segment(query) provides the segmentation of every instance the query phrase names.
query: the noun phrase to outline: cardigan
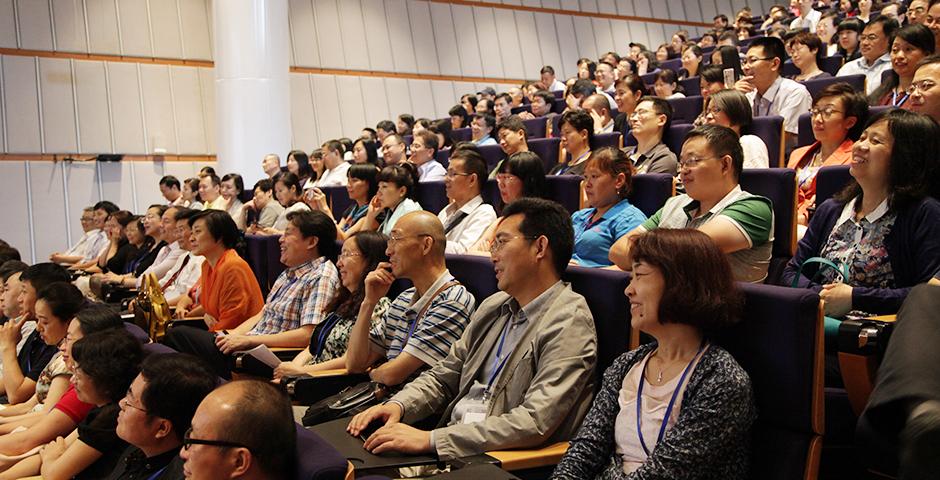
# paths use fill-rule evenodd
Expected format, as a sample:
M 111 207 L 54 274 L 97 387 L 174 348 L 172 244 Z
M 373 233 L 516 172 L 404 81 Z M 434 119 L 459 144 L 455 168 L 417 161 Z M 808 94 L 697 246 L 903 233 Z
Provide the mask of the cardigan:
M 895 281 L 895 288 L 886 289 L 854 286 L 852 296 L 852 309 L 875 314 L 885 314 L 896 313 L 912 287 L 927 281 L 940 270 L 940 201 L 927 197 L 901 210 L 892 210 L 897 216 L 894 225 L 885 240 L 887 250 Z M 819 256 L 846 204 L 831 198 L 818 207 L 805 234 L 799 243 L 796 255 L 787 263 L 781 281 L 782 286 L 791 286 L 803 262 L 808 258 Z M 808 265 L 796 286 L 818 292 L 822 290 L 822 285 L 811 281 L 818 270 L 818 265 Z
M 621 456 L 616 453 L 614 431 L 619 408 L 618 399 L 623 380 L 631 368 L 657 347 L 655 342 L 621 355 L 604 373 L 603 382 L 585 419 L 551 478 L 560 480 L 611 479 L 698 479 L 735 480 L 748 478 L 750 428 L 756 418 L 756 409 L 750 380 L 747 374 L 728 352 L 713 344 L 708 348 L 691 374 L 683 398 L 677 422 L 656 445 L 647 461 L 639 469 L 628 475 L 623 472 Z

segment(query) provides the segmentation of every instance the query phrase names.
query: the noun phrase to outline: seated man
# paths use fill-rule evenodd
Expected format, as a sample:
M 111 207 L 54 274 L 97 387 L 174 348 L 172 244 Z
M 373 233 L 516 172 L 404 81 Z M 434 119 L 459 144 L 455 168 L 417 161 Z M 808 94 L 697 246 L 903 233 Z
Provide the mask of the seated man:
M 159 180 L 159 190 L 169 206 L 184 206 L 185 200 L 182 196 L 180 181 L 174 176 L 170 175 L 166 175 Z
M 2 282 L 2 296 L 0 296 L 0 308 L 2 308 L 2 315 L 6 319 L 4 323 L 21 323 L 19 318 L 23 315 L 23 311 L 17 298 L 22 290 L 22 283 L 20 280 L 21 273 L 29 267 L 24 262 L 9 261 L 0 266 L 0 282 Z M 18 356 L 29 336 L 36 327 L 36 322 L 30 321 L 22 322 L 20 329 L 20 340 L 16 345 L 16 354 Z M 0 372 L 2 372 L 2 358 L 0 358 Z
M 257 480 L 294 478 L 296 467 L 296 433 L 290 401 L 283 391 L 265 382 L 249 380 L 226 383 L 210 393 L 203 399 L 192 418 L 191 427 L 183 439 L 180 456 L 184 461 L 183 469 L 188 478 L 205 479 L 239 478 Z
M 219 334 L 188 326 L 173 327 L 168 332 L 163 343 L 181 352 L 193 353 L 202 358 L 222 377 L 229 378 L 231 374 L 228 355 L 263 344 L 272 347 L 302 347 L 308 344 L 314 327 L 325 318 L 327 304 L 334 296 L 339 284 L 338 270 L 329 259 L 336 257 L 336 226 L 329 217 L 318 211 L 299 211 L 288 214 L 289 225 L 279 240 L 281 247 L 280 261 L 287 266 L 274 283 L 262 310 L 230 331 L 223 331 Z
M 592 401 L 597 342 L 593 318 L 584 298 L 560 280 L 573 251 L 573 230 L 568 212 L 555 202 L 525 197 L 506 207 L 491 250 L 500 291 L 482 302 L 464 335 L 455 344 L 446 358 L 409 384 L 384 405 L 373 407 L 353 418 L 347 430 L 357 436 L 373 421 L 385 424 L 367 439 L 363 447 L 376 454 L 388 451 L 416 454 L 433 452 L 446 461 L 494 450 L 534 447 L 569 439 L 576 431 Z M 444 414 L 434 431 L 422 431 L 409 425 L 436 413 Z
M 17 347 L 21 340 L 22 327 L 27 322 L 36 322 L 35 307 L 37 292 L 50 284 L 57 282 L 70 282 L 70 276 L 64 268 L 52 263 L 41 263 L 29 267 L 20 274 L 21 288 L 17 300 L 20 305 L 21 315 L 18 320 L 8 322 L 0 327 L 0 357 L 3 367 L 0 377 L 0 391 L 5 397 L 1 403 L 19 403 L 31 397 L 35 392 L 36 383 L 41 372 L 57 351 L 57 347 L 48 345 L 43 341 L 39 330 L 32 330 L 17 353 Z
M 656 228 L 696 228 L 708 234 L 728 256 L 736 281 L 759 283 L 766 278 L 772 251 L 774 219 L 771 200 L 742 191 L 738 182 L 743 166 L 743 153 L 737 135 L 730 128 L 714 125 L 705 125 L 692 130 L 686 137 L 680 161 L 681 177 L 687 193 L 670 198 L 662 208 L 640 226 L 621 238 L 611 247 L 609 259 L 623 270 L 630 270 L 629 254 L 630 238 Z
M 496 135 L 500 146 L 507 158 L 516 153 L 521 152 L 529 151 L 527 142 L 528 132 L 520 116 L 512 115 L 497 125 L 496 130 Z M 488 179 L 495 179 L 501 165 L 505 159 L 501 159 L 493 168 L 489 174 Z
M 544 89 L 552 92 L 557 91 L 564 91 L 566 87 L 564 83 L 556 79 L 554 67 L 547 65 L 540 70 L 540 82 Z
M 595 77 L 597 84 L 596 92 L 605 96 L 610 104 L 614 103 L 613 95 L 614 91 L 614 85 L 616 78 L 616 65 L 608 62 L 609 61 L 601 61 L 596 65 Z
M 919 62 L 912 81 L 910 89 L 911 90 L 909 107 L 911 111 L 924 114 L 929 116 L 940 124 L 940 89 L 935 88 L 940 81 L 940 55 L 932 55 Z
M 529 119 L 539 117 L 543 117 L 552 115 L 551 110 L 553 106 L 555 98 L 553 94 L 545 90 L 539 90 L 532 95 L 531 106 L 531 113 L 527 112 L 523 112 L 519 114 L 520 118 L 525 119 Z
M 264 156 L 262 163 L 263 172 L 269 177 L 267 178 L 272 179 L 281 172 L 280 160 L 278 154 L 271 153 Z
M 607 99 L 606 95 L 598 93 L 590 96 L 583 102 L 583 107 L 591 116 L 594 121 L 594 135 L 613 132 L 614 121 L 611 115 L 610 107 L 611 103 Z
M 386 166 L 391 166 L 398 165 L 404 162 L 406 158 L 405 153 L 406 149 L 406 145 L 402 137 L 395 133 L 391 133 L 386 136 L 382 142 L 381 151 Z
M 109 215 L 119 210 L 118 206 L 109 201 L 101 201 L 92 206 L 92 229 L 87 231 L 80 243 L 84 242 L 84 247 L 75 255 L 81 254 L 81 258 L 53 254 L 49 259 L 55 263 L 70 264 L 72 269 L 79 270 L 94 266 L 101 253 L 110 246 L 110 240 L 104 230 L 105 224 Z
M 485 230 L 496 218 L 496 213 L 492 206 L 484 202 L 481 196 L 483 185 L 486 180 L 486 162 L 475 148 L 459 148 L 452 153 L 444 182 L 447 196 L 450 202 L 437 216 L 443 225 L 446 238 L 446 253 L 465 254 L 470 247 L 479 240 Z
M 496 98 L 494 102 L 495 119 L 497 123 L 501 122 L 511 115 L 512 103 L 512 99 L 508 93 L 501 93 Z
M 165 299 L 170 306 L 175 306 L 179 299 L 198 283 L 201 272 L 201 268 L 205 257 L 192 254 L 191 229 L 188 223 L 189 219 L 196 215 L 199 211 L 178 207 L 179 210 L 175 217 L 176 228 L 179 247 L 183 253 L 172 267 L 158 280 L 163 291 Z
M 471 142 L 479 146 L 494 145 L 498 142 L 490 136 L 496 125 L 495 117 L 487 113 L 478 113 L 472 116 L 471 127 Z
M 128 288 L 139 288 L 145 276 L 151 273 L 160 278 L 167 274 L 176 264 L 178 259 L 186 253 L 180 247 L 177 226 L 179 219 L 178 215 L 186 207 L 170 207 L 163 212 L 159 219 L 161 235 L 161 240 L 165 245 L 159 249 L 152 264 L 138 276 L 134 276 L 133 272 L 121 275 L 111 272 L 93 277 L 92 284 L 94 285 L 95 279 L 100 278 L 102 282 L 114 284 Z
M 215 174 L 200 175 L 198 191 L 203 204 L 203 210 L 213 209 L 218 210 L 226 210 L 226 201 L 221 195 L 221 179 Z
M 844 64 L 837 73 L 837 77 L 841 76 L 861 74 L 866 76 L 866 95 L 870 95 L 881 85 L 883 72 L 893 69 L 892 64 L 890 49 L 895 33 L 899 27 L 898 22 L 890 17 L 878 16 L 865 25 L 863 32 L 859 37 L 859 50 L 862 56 Z
M 673 115 L 673 111 L 668 101 L 657 97 L 643 97 L 629 118 L 631 132 L 637 140 L 637 145 L 626 150 L 635 167 L 638 174 L 651 173 L 665 173 L 675 176 L 678 170 L 676 156 L 662 141 L 664 133 L 669 127 Z
M 71 265 L 79 262 L 85 258 L 86 248 L 97 239 L 104 236 L 104 232 L 96 224 L 94 210 L 92 206 L 84 207 L 80 220 L 83 233 L 82 237 L 66 251 L 53 253 L 49 257 L 49 261 L 56 263 Z
M 355 323 L 350 333 L 346 355 L 346 368 L 351 373 L 362 373 L 380 361 L 385 362 L 369 371 L 372 380 L 390 387 L 396 386 L 417 375 L 419 370 L 435 365 L 444 357 L 463 332 L 475 307 L 475 299 L 464 286 L 456 282 L 445 266 L 446 239 L 443 226 L 436 216 L 427 211 L 417 211 L 401 216 L 389 236 L 387 251 L 389 262 L 379 263 L 378 267 L 367 275 L 365 282 L 365 294 Z M 408 278 L 414 285 L 396 297 L 378 324 L 371 328 L 373 312 L 377 303 L 386 294 L 396 278 Z
M 132 383 L 123 399 L 118 402 L 121 412 L 117 420 L 116 435 L 129 444 L 108 480 L 131 479 L 168 479 L 182 477 L 182 462 L 179 457 L 184 435 L 188 430 L 197 406 L 217 385 L 217 377 L 198 359 L 184 354 L 172 353 L 151 355 L 141 364 L 141 371 Z
M 414 135 L 411 147 L 411 154 L 408 160 L 416 166 L 419 178 L 419 182 L 438 181 L 445 179 L 445 168 L 434 158 L 439 147 L 437 135 L 427 130 L 422 130 Z

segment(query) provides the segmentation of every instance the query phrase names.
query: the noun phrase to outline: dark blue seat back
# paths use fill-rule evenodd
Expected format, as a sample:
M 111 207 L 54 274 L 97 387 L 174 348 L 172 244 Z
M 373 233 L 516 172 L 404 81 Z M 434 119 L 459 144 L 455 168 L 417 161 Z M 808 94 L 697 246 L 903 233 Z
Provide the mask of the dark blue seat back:
M 838 165 L 819 168 L 817 173 L 816 184 L 816 206 L 820 205 L 827 200 L 831 198 L 845 187 L 852 179 L 849 169 L 849 165 Z
M 673 110 L 672 124 L 692 124 L 698 116 L 703 110 L 703 105 L 704 99 L 700 96 L 688 96 L 684 98 L 675 98 L 667 100 Z
M 822 319 L 819 313 L 819 296 L 811 291 L 767 285 L 739 284 L 746 298 L 742 321 L 713 335 L 713 342 L 728 351 L 749 375 L 753 388 L 758 417 L 752 431 L 750 479 L 773 480 L 799 480 L 816 477 L 822 441 L 823 425 L 823 366 Z
M 599 149 L 605 147 L 610 147 L 621 148 L 621 133 L 616 131 L 614 132 L 594 135 L 594 144 L 592 147 L 593 150 Z
M 858 75 L 848 75 L 844 76 L 818 79 L 813 79 L 801 82 L 807 89 L 814 100 L 818 98 L 819 92 L 828 86 L 832 84 L 843 82 L 850 84 L 856 91 L 865 92 L 865 83 L 866 77 L 860 74 Z
M 449 202 L 446 195 L 445 185 L 443 180 L 435 181 L 419 182 L 416 191 L 417 200 L 422 208 L 435 214 L 441 211 Z
M 280 274 L 284 271 L 286 267 L 280 260 L 280 245 L 279 243 L 280 235 L 265 236 L 265 245 L 267 258 L 268 278 L 269 285 L 267 289 L 262 289 L 265 296 Z
M 402 137 L 406 145 L 410 146 L 413 141 L 413 135 L 405 135 Z
M 334 218 L 339 219 L 342 215 L 354 202 L 349 196 L 346 186 L 327 186 L 318 188 L 325 194 L 330 205 Z
M 699 76 L 695 76 L 681 80 L 679 82 L 684 92 L 687 97 L 701 96 L 701 85 Z
M 673 124 L 664 132 L 663 139 L 663 143 L 678 157 L 680 157 L 682 145 L 686 136 L 694 127 L 690 124 Z M 633 145 L 637 143 L 634 137 L 631 134 L 629 137 Z
M 297 471 L 295 476 L 296 480 L 341 480 L 345 478 L 348 465 L 347 459 L 325 440 L 315 433 L 308 430 L 299 424 L 295 424 L 296 428 Z
M 464 141 L 471 141 L 472 136 L 471 127 L 465 127 L 458 129 L 452 130 L 451 137 L 454 143 L 458 143 Z
M 560 146 L 560 138 L 539 138 L 528 140 L 527 144 L 530 150 L 542 159 L 546 174 L 558 163 L 558 159 Z
M 661 208 L 668 199 L 674 195 L 675 185 L 675 178 L 668 174 L 641 174 L 633 176 L 632 188 L 628 198 L 631 204 L 635 206 L 643 212 L 647 217 L 651 216 Z
M 641 75 L 640 74 L 640 79 L 645 83 L 643 84 L 650 86 L 654 84 L 658 72 L 653 72 Z
M 618 356 L 628 350 L 630 342 L 630 317 L 629 302 L 624 292 L 630 281 L 630 274 L 621 271 L 573 266 L 569 266 L 562 278 L 570 282 L 573 290 L 585 297 L 594 319 L 598 342 L 598 356 L 597 373 L 600 377 Z
M 499 161 L 505 158 L 506 156 L 502 149 L 499 145 L 485 145 L 478 147 L 481 154 L 486 162 L 488 171 L 490 171 L 497 165 Z
M 523 112 L 527 112 L 531 113 L 531 106 L 529 105 L 522 105 L 520 106 L 511 108 L 511 114 L 518 114 Z
M 769 169 L 744 169 L 740 177 L 740 186 L 745 191 L 768 198 L 772 201 L 774 214 L 774 233 L 773 256 L 789 258 L 795 253 L 795 229 L 796 179 L 794 169 L 771 168 Z
M 246 260 L 255 276 L 262 291 L 262 294 L 266 296 L 270 285 L 268 278 L 267 254 L 265 240 L 265 236 L 261 235 L 245 235 L 246 247 Z
M 547 197 L 561 204 L 570 214 L 580 209 L 581 188 L 580 187 L 582 177 L 578 175 L 556 175 L 546 177 Z
M 244 203 L 246 203 L 252 200 L 254 195 L 254 191 L 251 189 L 245 189 L 240 192 L 239 196 L 239 200 L 243 202 Z
M 489 256 L 446 254 L 446 264 L 449 271 L 459 281 L 474 295 L 477 305 L 485 299 L 498 291 L 497 281 L 494 273 L 492 261 Z
M 553 103 L 551 111 L 555 113 L 560 114 L 564 111 L 567 106 L 566 102 L 564 98 L 556 98 Z
M 556 99 L 563 99 L 564 97 L 564 90 L 554 90 L 551 92 Z
M 496 179 L 488 179 L 484 185 L 481 194 L 484 202 L 493 206 L 498 210 L 501 203 L 501 197 Z
M 551 116 L 551 125 L 552 125 L 551 129 L 552 133 L 551 136 L 556 138 L 560 138 L 561 134 L 561 130 L 560 126 L 562 115 Z
M 537 117 L 531 119 L 523 120 L 523 124 L 525 125 L 527 133 L 527 138 L 531 139 L 538 138 L 545 138 L 547 129 L 546 124 L 549 118 L 543 117 Z
M 812 128 L 812 123 L 811 114 L 807 112 L 799 115 L 798 120 L 798 126 L 797 147 L 809 146 L 815 142 L 815 137 Z
M 833 55 L 824 58 L 818 62 L 818 67 L 823 71 L 828 73 L 834 77 L 842 66 L 845 59 L 840 55 Z
M 759 117 L 754 117 L 750 129 L 752 134 L 760 138 L 767 147 L 769 164 L 770 168 L 785 166 L 784 149 L 784 120 L 782 116 L 763 116 Z
M 161 343 L 155 342 L 151 342 L 149 343 L 145 343 L 141 345 L 144 354 L 148 356 L 157 354 L 155 355 L 174 353 L 178 353 L 174 349 Z
M 129 322 L 124 322 L 124 326 L 126 331 L 132 335 L 138 341 L 143 344 L 149 343 L 151 339 L 150 340 L 149 334 L 136 324 Z
M 676 58 L 668 59 L 665 61 L 660 63 L 660 68 L 664 70 L 666 69 L 670 69 L 677 72 L 682 68 L 681 58 Z
M 445 170 L 449 165 L 449 157 L 452 149 L 445 149 L 443 150 L 438 150 L 435 154 L 435 159 L 445 167 Z

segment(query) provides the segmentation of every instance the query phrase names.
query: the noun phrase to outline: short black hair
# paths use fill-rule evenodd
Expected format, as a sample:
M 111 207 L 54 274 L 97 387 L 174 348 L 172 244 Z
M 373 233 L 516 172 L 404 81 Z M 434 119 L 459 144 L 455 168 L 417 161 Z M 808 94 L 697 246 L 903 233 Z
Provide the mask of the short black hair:
M 81 371 L 91 379 L 97 393 L 111 403 L 121 399 L 138 373 L 143 354 L 140 342 L 124 329 L 110 329 L 85 336 L 72 345 L 71 357 Z
M 786 49 L 783 40 L 775 37 L 766 36 L 764 37 L 756 37 L 751 43 L 748 48 L 761 47 L 765 58 L 778 58 L 780 62 L 780 68 L 782 71 L 783 65 L 787 58 Z
M 61 323 L 68 324 L 74 316 L 82 307 L 84 303 L 84 296 L 78 288 L 71 283 L 63 282 L 54 282 L 37 291 L 36 300 L 43 300 L 49 308 L 51 312 Z
M 674 115 L 673 109 L 671 105 L 667 100 L 653 96 L 643 96 L 637 103 L 647 102 L 652 103 L 654 111 L 658 114 L 666 115 L 666 121 L 663 127 L 664 134 L 669 128 Z
M 515 132 L 522 131 L 524 139 L 528 139 L 528 131 L 522 119 L 517 115 L 514 114 L 509 116 L 505 119 L 498 123 L 494 131 L 493 132 L 494 136 L 498 137 L 500 131 L 504 129 Z
M 241 444 L 247 446 L 252 455 L 258 458 L 258 463 L 262 471 L 280 478 L 293 478 L 296 465 L 296 429 L 290 401 L 285 392 L 267 382 L 256 380 L 239 380 L 227 384 L 221 388 L 241 388 L 238 395 L 228 395 L 234 408 L 229 414 L 221 418 L 217 427 L 220 432 L 225 432 L 224 440 Z
M 178 206 L 174 207 L 175 213 L 175 221 L 187 221 L 191 218 L 200 213 L 202 211 L 183 207 Z
M 13 260 L 21 261 L 21 255 L 18 249 L 8 245 L 0 246 L 0 264 Z
M 550 75 L 555 75 L 555 71 L 553 67 L 548 65 L 541 67 L 540 74 L 547 73 L 552 74 Z M 546 86 L 546 88 L 550 87 L 551 86 Z
M 217 241 L 221 241 L 224 246 L 231 249 L 238 246 L 240 238 L 240 234 L 234 221 L 227 212 L 218 210 L 207 210 L 190 217 L 187 224 L 192 228 L 197 221 L 203 220 L 210 235 Z
M 578 79 L 571 87 L 569 91 L 570 95 L 581 95 L 582 97 L 586 97 L 596 92 L 596 88 L 592 81 L 585 79 Z
M 371 199 L 378 192 L 378 182 L 377 177 L 379 170 L 376 164 L 368 163 L 366 164 L 352 164 L 347 171 L 347 177 L 362 180 L 368 182 L 368 198 Z
M 884 33 L 887 38 L 889 47 L 893 43 L 894 37 L 900 26 L 897 20 L 888 16 L 878 15 L 871 19 L 868 24 L 866 24 L 864 28 L 877 24 L 881 24 Z
M 218 176 L 213 172 L 214 173 L 208 173 L 200 175 L 200 180 L 203 178 L 209 178 L 210 180 L 210 184 L 213 186 L 219 186 L 221 183 L 221 178 Z
M 573 253 L 574 235 L 570 214 L 558 203 L 550 200 L 528 197 L 523 197 L 509 204 L 502 212 L 504 218 L 521 213 L 524 217 L 519 226 L 520 233 L 528 237 L 536 237 L 545 236 L 548 240 L 556 273 L 561 276 L 567 267 Z
M 259 189 L 263 192 L 272 192 L 274 184 L 270 178 L 265 178 L 257 181 L 254 185 L 253 190 L 259 190 Z
M 495 129 L 496 125 L 496 120 L 494 116 L 488 113 L 478 113 L 473 115 L 473 119 L 475 120 L 479 118 L 483 119 L 487 127 L 491 129 Z
M 731 156 L 733 173 L 735 181 L 739 179 L 743 166 L 743 162 L 744 156 L 738 135 L 730 128 L 718 125 L 711 124 L 707 124 L 695 128 L 687 134 L 683 142 L 683 145 L 693 139 L 701 137 L 706 140 L 708 147 L 714 155 L 720 157 L 727 155 Z
M 8 260 L 0 264 L 0 282 L 6 282 L 12 275 L 23 272 L 28 266 L 26 263 L 19 260 Z
M 296 227 L 304 238 L 316 237 L 318 239 L 317 246 L 317 250 L 320 255 L 334 261 L 336 260 L 338 246 L 336 242 L 337 238 L 337 232 L 336 225 L 330 217 L 318 210 L 305 210 L 287 213 L 287 220 Z
M 550 108 L 553 104 L 555 99 L 554 95 L 550 92 L 546 90 L 538 90 L 531 96 L 541 98 Z
M 200 177 L 208 175 L 213 175 L 217 176 L 214 167 L 207 165 L 201 168 L 198 175 Z
M 165 186 L 169 188 L 173 188 L 180 189 L 181 187 L 180 181 L 174 176 L 170 175 L 166 175 L 161 178 L 159 182 L 159 185 Z
M 104 200 L 96 203 L 93 207 L 94 210 L 103 210 L 110 214 L 120 210 L 119 206 L 110 201 Z
M 417 171 L 413 164 L 407 162 L 396 165 L 387 166 L 381 170 L 377 176 L 377 181 L 382 182 L 393 183 L 397 188 L 406 187 L 406 198 L 416 199 L 416 187 L 418 183 L 418 178 Z
M 304 192 L 298 176 L 288 171 L 283 171 L 275 175 L 274 180 L 274 184 L 281 183 L 288 190 L 294 190 L 298 196 Z
M 240 196 L 244 189 L 244 182 L 243 178 L 240 174 L 234 173 L 230 173 L 225 175 L 221 179 L 221 181 L 232 181 L 237 193 L 236 192 L 236 197 Z M 304 154 L 305 158 L 307 156 Z
M 199 404 L 218 385 L 218 378 L 205 364 L 202 360 L 192 355 L 180 353 L 152 354 L 141 363 L 140 374 L 146 381 L 146 385 L 140 397 L 140 401 L 148 416 L 166 419 L 172 424 L 174 434 L 177 440 L 182 440 L 185 431 L 189 430 L 192 418 Z
M 49 262 L 34 264 L 23 271 L 20 278 L 21 281 L 28 281 L 33 288 L 38 292 L 48 285 L 57 282 L 71 282 L 71 276 L 65 268 L 57 264 Z
M 478 193 L 481 192 L 488 179 L 487 172 L 488 170 L 486 161 L 476 148 L 472 149 L 468 148 L 461 148 L 455 150 L 451 155 L 450 159 L 451 163 L 455 160 L 463 160 L 465 173 L 472 174 L 476 176 L 477 181 Z
M 589 148 L 593 148 L 594 144 L 594 124 L 593 119 L 590 114 L 583 110 L 571 110 L 563 114 L 559 126 L 559 132 L 563 125 L 567 124 L 579 132 L 582 131 L 587 131 L 587 139 Z
M 419 132 L 412 137 L 415 138 L 420 138 L 424 145 L 424 147 L 432 150 L 431 159 L 434 160 L 434 157 L 439 148 L 440 148 L 438 139 L 436 134 L 426 129 Z
M 383 120 L 378 122 L 376 126 L 376 130 L 382 130 L 388 133 L 396 133 L 397 129 L 395 125 L 392 121 L 388 120 Z
M 93 304 L 81 309 L 75 314 L 75 318 L 79 323 L 79 328 L 84 336 L 114 328 L 124 328 L 124 323 L 117 311 L 113 308 L 103 304 Z

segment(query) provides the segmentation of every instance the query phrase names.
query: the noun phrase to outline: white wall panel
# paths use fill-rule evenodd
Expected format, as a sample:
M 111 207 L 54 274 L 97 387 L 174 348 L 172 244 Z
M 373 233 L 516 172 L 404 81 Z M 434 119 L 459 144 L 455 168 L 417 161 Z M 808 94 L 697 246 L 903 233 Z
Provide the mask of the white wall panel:
M 21 48 L 40 50 L 53 50 L 52 22 L 47 1 L 41 0 L 16 0 L 16 7 L 17 17 L 21 43 Z
M 29 57 L 2 56 L 3 79 L 5 84 L 4 93 L 6 135 L 8 151 L 12 153 L 34 153 L 41 152 L 39 99 L 37 89 L 36 67 L 37 59 Z
M 140 90 L 137 66 L 132 64 L 110 62 L 105 64 L 108 75 L 108 79 L 112 132 L 115 153 L 143 153 L 147 151 L 145 140 Z
M 519 37 L 516 32 L 518 28 L 516 22 L 514 12 L 502 11 L 494 16 L 496 24 L 499 46 L 498 51 L 500 55 L 503 67 L 504 77 L 515 78 L 525 78 L 525 72 L 523 67 L 522 56 L 519 44 Z
M 579 0 L 560 0 L 560 6 L 553 8 L 560 8 L 565 10 L 569 10 L 580 11 L 581 9 Z
M 340 24 L 338 12 L 336 5 L 336 0 L 313 0 L 313 11 L 315 19 L 315 25 L 319 48 L 319 56 L 322 68 L 346 68 L 344 48 L 340 32 L 344 26 Z
M 608 14 L 617 14 L 617 8 L 614 0 L 598 0 L 597 3 L 599 13 Z
M 65 192 L 62 175 L 63 163 L 43 162 L 29 162 L 30 173 L 29 186 L 32 196 L 32 211 L 34 240 L 37 253 L 41 255 L 44 262 L 48 256 L 48 253 L 65 250 L 68 246 L 68 239 L 66 235 L 66 227 Z
M 501 46 L 497 34 L 493 8 L 487 8 L 473 7 L 473 17 L 477 32 L 477 38 L 481 54 L 484 76 L 500 78 L 505 76 L 500 53 Z
M 432 119 L 438 117 L 434 109 L 434 103 L 431 91 L 430 81 L 426 80 L 414 80 L 407 80 L 409 92 L 411 97 L 412 109 L 412 114 L 417 118 L 423 117 Z
M 312 67 L 320 66 L 317 33 L 311 0 L 289 0 L 289 17 L 294 65 Z
M 626 54 L 629 50 L 629 44 L 632 40 L 629 24 L 627 21 L 611 21 L 611 35 L 613 40 L 614 50 L 622 54 Z
M 145 210 L 146 205 L 142 206 L 139 203 L 135 205 L 134 190 L 134 180 L 132 172 L 131 162 L 98 162 L 98 180 L 102 194 L 102 198 L 112 201 L 122 208 L 140 213 Z M 40 250 L 37 244 L 37 251 L 42 251 Z
M 291 110 L 292 146 L 308 152 L 318 147 L 318 136 L 313 97 L 312 97 L 310 76 L 306 74 L 292 73 L 289 76 L 291 95 Z
M 616 46 L 613 37 L 611 24 L 615 22 L 607 19 L 593 18 L 591 21 L 593 27 L 598 57 L 604 53 L 610 51 L 616 51 Z
M 153 57 L 151 38 L 151 27 L 148 12 L 147 0 L 117 0 L 122 52 L 126 55 L 132 56 Z
M 536 32 L 538 37 L 538 47 L 541 53 L 541 65 L 550 65 L 555 69 L 556 75 L 560 78 L 565 78 L 565 66 L 562 61 L 558 39 L 558 35 L 556 30 L 554 16 L 546 13 L 537 13 L 534 15 L 535 19 Z
M 139 64 L 141 90 L 146 133 L 146 143 L 148 152 L 154 152 L 157 148 L 162 148 L 169 152 L 179 152 L 177 129 L 174 120 L 174 101 L 171 88 L 168 66 Z
M 27 200 L 29 186 L 26 181 L 26 162 L 14 161 L 0 162 L 0 204 L 6 206 L 3 215 L 4 220 L 0 226 L 0 237 L 19 250 L 23 261 L 33 264 L 33 253 L 30 242 L 30 218 Z
M 385 10 L 388 28 L 388 33 L 390 44 L 390 52 L 394 62 L 394 71 L 401 72 L 417 72 L 417 67 L 411 33 L 411 28 L 405 1 L 401 0 L 385 0 Z
M 366 39 L 363 33 L 364 25 L 362 17 L 363 13 L 359 0 L 342 0 L 338 2 L 341 39 L 345 56 L 346 68 L 358 70 L 370 70 L 368 50 Z
M 594 34 L 594 28 L 590 18 L 586 17 L 572 17 L 571 19 L 574 27 L 576 39 L 577 52 L 579 57 L 585 57 L 594 59 L 598 58 L 600 52 L 597 50 L 597 46 Z
M 484 75 L 481 50 L 476 29 L 473 20 L 473 8 L 461 5 L 451 5 L 451 14 L 455 32 L 461 69 L 464 76 L 480 76 Z
M 427 2 L 410 0 L 407 4 L 408 17 L 410 22 L 413 42 L 415 49 L 415 55 L 418 73 L 427 74 L 441 74 L 437 59 L 436 43 L 431 23 L 431 17 Z
M 535 20 L 535 16 L 530 12 L 516 12 L 515 17 L 522 61 L 523 77 L 529 79 L 536 79 L 543 64 L 541 50 L 539 44 L 539 37 Z
M 448 110 L 459 102 L 459 95 L 455 91 L 453 82 L 447 81 L 431 81 L 431 93 L 434 103 L 434 107 L 432 119 L 449 118 L 448 114 Z
M 148 0 L 152 32 L 154 56 L 160 58 L 183 58 L 180 27 L 180 19 L 176 0 Z
M 340 138 L 344 135 L 341 123 L 341 108 L 337 98 L 337 92 L 335 78 L 331 75 L 312 75 L 313 97 L 316 110 L 319 138 L 320 143 L 326 140 Z
M 393 118 L 389 111 L 389 105 L 386 95 L 385 82 L 383 78 L 369 77 L 362 77 L 360 80 L 363 96 L 363 101 L 365 112 L 366 124 L 373 128 L 380 121 Z
M 170 67 L 176 128 L 179 139 L 179 146 L 176 152 L 184 154 L 206 154 L 210 152 L 206 137 L 203 104 L 198 69 L 189 67 Z
M 213 154 L 217 151 L 215 140 L 216 136 L 215 129 L 215 86 L 214 73 L 212 69 L 204 68 L 198 68 L 201 92 L 203 113 L 203 117 L 205 124 L 205 129 L 207 149 L 207 153 Z
M 385 89 L 389 112 L 387 119 L 395 122 L 398 115 L 405 113 L 410 113 L 414 111 L 407 82 L 406 80 L 397 78 L 385 78 Z
M 52 0 L 56 50 L 67 52 L 88 52 L 85 31 L 84 9 L 82 0 Z
M 565 75 L 555 75 L 564 78 L 574 76 L 577 72 L 577 62 L 580 57 L 580 53 L 574 28 L 572 17 L 560 15 L 553 15 L 558 41 L 561 58 L 561 70 Z M 556 74 L 560 71 L 556 65 Z
M 76 121 L 73 92 L 73 85 L 70 60 L 53 58 L 39 58 L 42 113 L 44 139 L 44 153 L 78 152 Z
M 201 167 L 192 162 L 167 161 L 161 162 L 163 165 L 164 175 L 172 175 L 178 178 L 181 182 L 188 178 L 192 178 L 195 177 Z M 148 205 L 142 205 L 145 209 Z
M 83 209 L 100 201 L 98 188 L 96 180 L 96 162 L 65 162 L 64 167 L 64 173 L 66 177 L 68 208 L 67 215 L 70 225 L 70 234 L 69 245 L 73 244 L 81 237 L 82 233 L 80 220 Z
M 385 5 L 383 0 L 361 0 L 364 29 L 363 33 L 366 41 L 370 65 L 372 70 L 383 71 L 393 71 L 395 67 L 388 30 L 385 13 Z
M 435 41 L 438 64 L 440 73 L 444 75 L 461 75 L 461 64 L 458 49 L 458 41 L 453 22 L 450 5 L 435 3 L 429 3 L 431 24 Z
M 133 176 L 133 183 L 136 194 L 134 206 L 138 211 L 144 211 L 151 204 L 166 203 L 159 190 L 159 181 L 164 174 L 164 162 L 126 162 L 125 167 L 129 165 Z M 221 177 L 229 172 L 218 172 Z
M 207 0 L 178 0 L 182 32 L 184 58 L 191 59 L 208 60 L 212 59 L 211 48 L 211 39 L 209 27 L 209 20 L 207 14 Z
M 342 136 L 354 139 L 358 137 L 361 129 L 366 125 L 365 108 L 363 102 L 362 89 L 360 83 L 360 77 L 352 76 L 336 76 L 335 81 L 337 92 L 337 98 L 339 102 L 341 114 L 339 118 L 342 128 Z
M 113 0 L 84 0 L 85 2 L 87 28 L 90 52 L 95 53 L 121 55 L 119 39 L 117 14 Z
M 16 18 L 13 4 L 14 0 L 0 0 L 0 47 L 5 48 L 17 48 L 17 41 Z
M 541 6 L 545 8 L 561 8 L 560 0 L 541 0 Z

